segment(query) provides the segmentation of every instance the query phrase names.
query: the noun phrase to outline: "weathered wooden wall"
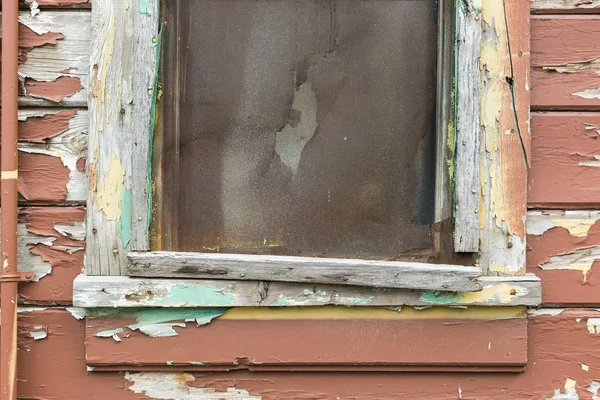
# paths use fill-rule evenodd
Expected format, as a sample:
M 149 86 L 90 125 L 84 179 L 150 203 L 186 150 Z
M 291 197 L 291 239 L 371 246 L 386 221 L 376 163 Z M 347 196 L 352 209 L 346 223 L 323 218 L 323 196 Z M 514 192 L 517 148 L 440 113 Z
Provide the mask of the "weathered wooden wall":
M 86 328 L 82 310 L 71 308 L 72 280 L 83 269 L 83 259 L 86 183 L 84 171 L 87 142 L 87 82 L 90 18 L 87 0 L 37 0 L 40 12 L 33 18 L 25 0 L 22 17 L 24 93 L 21 98 L 20 153 L 22 207 L 20 217 L 20 269 L 35 271 L 38 282 L 20 285 L 23 304 L 19 314 L 19 352 L 18 391 L 20 398 L 35 399 L 351 399 L 591 399 L 600 397 L 600 311 L 600 275 L 597 260 L 600 249 L 600 171 L 600 153 L 595 141 L 600 140 L 600 51 L 600 0 L 532 0 L 531 39 L 532 159 L 529 174 L 528 270 L 543 279 L 544 309 L 530 312 L 528 326 L 528 364 L 524 373 L 520 374 L 305 372 L 301 374 L 273 372 L 201 372 L 199 363 L 192 373 L 168 372 L 168 365 L 160 372 L 95 372 L 86 370 Z M 208 330 L 211 326 L 196 327 L 195 322 L 182 327 L 181 315 L 174 313 L 161 321 L 178 320 L 164 328 L 182 334 L 178 337 L 148 337 L 136 332 L 129 345 L 148 349 L 148 354 L 166 344 L 183 349 L 196 329 Z M 118 350 L 120 342 L 92 335 L 99 347 Z M 315 325 L 297 321 L 290 328 L 309 335 Z M 215 328 L 222 329 L 230 322 L 215 320 Z M 355 321 L 353 329 L 360 335 L 360 320 Z M 424 322 L 422 329 L 436 329 Z M 242 364 L 247 353 L 238 355 Z

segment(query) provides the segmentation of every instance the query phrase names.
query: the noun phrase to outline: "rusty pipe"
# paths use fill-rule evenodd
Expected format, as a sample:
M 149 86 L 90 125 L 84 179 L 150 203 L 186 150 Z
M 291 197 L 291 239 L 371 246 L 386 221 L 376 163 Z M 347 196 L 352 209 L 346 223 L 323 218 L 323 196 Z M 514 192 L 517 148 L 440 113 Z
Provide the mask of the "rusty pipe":
M 1 239 L 0 302 L 1 322 L 0 337 L 0 400 L 16 400 L 17 329 L 17 287 L 18 283 L 17 262 L 17 204 L 18 200 L 17 185 L 18 163 L 17 159 L 18 123 L 18 0 L 2 0 L 2 42 L 1 59 L 2 63 L 1 86 L 1 159 L 0 164 L 1 196 Z

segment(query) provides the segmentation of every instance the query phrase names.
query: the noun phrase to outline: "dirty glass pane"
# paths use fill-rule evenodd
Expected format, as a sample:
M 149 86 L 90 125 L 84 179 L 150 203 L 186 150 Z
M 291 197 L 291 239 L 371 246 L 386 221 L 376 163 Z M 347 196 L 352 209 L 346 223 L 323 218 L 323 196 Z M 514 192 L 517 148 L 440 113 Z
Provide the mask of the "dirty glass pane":
M 383 259 L 431 246 L 430 229 L 433 213 L 433 199 L 437 25 L 435 0 L 288 0 L 283 1 L 213 0 L 182 0 L 170 12 L 178 13 L 177 35 L 179 42 L 179 150 L 172 165 L 177 165 L 179 181 L 175 202 L 177 209 L 177 251 L 210 251 Z

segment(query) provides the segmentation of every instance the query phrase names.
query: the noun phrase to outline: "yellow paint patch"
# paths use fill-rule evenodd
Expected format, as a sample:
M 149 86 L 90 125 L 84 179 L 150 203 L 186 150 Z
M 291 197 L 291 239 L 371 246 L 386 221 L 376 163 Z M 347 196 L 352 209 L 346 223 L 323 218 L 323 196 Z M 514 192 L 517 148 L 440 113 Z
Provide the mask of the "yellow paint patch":
M 11 179 L 14 180 L 18 179 L 18 170 L 15 170 L 11 171 L 1 171 L 1 172 L 0 176 L 2 180 L 7 180 Z
M 521 306 L 509 307 L 472 307 L 464 308 L 432 307 L 420 310 L 410 307 L 404 307 L 401 312 L 382 308 L 358 307 L 325 306 L 321 307 L 288 307 L 276 308 L 254 307 L 234 308 L 217 318 L 236 320 L 246 319 L 266 320 L 279 319 L 292 320 L 326 320 L 333 319 L 337 320 L 384 319 L 405 320 L 426 319 L 440 319 L 444 318 L 453 319 L 502 319 L 525 318 L 526 308 Z
M 568 230 L 571 236 L 582 237 L 587 236 L 590 229 L 596 222 L 598 220 L 592 219 L 572 219 L 574 220 L 566 219 L 554 219 L 553 222 L 556 226 L 564 228 Z
M 514 271 L 509 268 L 503 264 L 499 264 L 497 263 L 495 264 L 491 264 L 489 267 L 489 271 L 494 272 L 500 273 L 505 276 L 509 276 L 522 275 L 525 273 L 521 270 Z
M 484 289 L 478 292 L 473 292 L 465 293 L 462 298 L 460 302 L 469 303 L 484 303 L 493 299 L 498 299 L 501 303 L 505 304 L 509 304 L 512 300 L 516 292 L 515 288 L 507 283 L 503 283 L 503 284 L 491 286 L 484 287 Z
M 113 220 L 115 221 L 119 218 L 121 213 L 120 206 L 121 192 L 124 187 L 124 168 L 118 156 L 113 154 L 111 160 L 108 171 L 103 182 L 97 185 L 96 206 L 97 211 L 103 211 L 109 220 Z

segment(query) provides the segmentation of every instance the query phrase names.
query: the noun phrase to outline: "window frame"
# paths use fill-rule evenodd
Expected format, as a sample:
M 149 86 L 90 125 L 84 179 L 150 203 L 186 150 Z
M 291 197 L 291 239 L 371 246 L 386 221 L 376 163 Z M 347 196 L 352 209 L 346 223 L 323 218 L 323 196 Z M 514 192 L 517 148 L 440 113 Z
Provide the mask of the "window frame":
M 513 66 L 511 36 L 529 36 L 528 26 L 508 23 L 518 21 L 518 16 L 508 15 L 503 7 L 481 4 L 481 0 L 442 0 L 440 4 L 440 43 L 438 101 L 438 127 L 436 203 L 436 221 L 446 227 L 454 217 L 454 241 L 444 241 L 441 234 L 434 238 L 438 250 L 458 255 L 462 252 L 477 253 L 482 285 L 469 291 L 485 288 L 492 295 L 471 303 L 452 300 L 442 304 L 535 305 L 540 303 L 539 279 L 525 275 L 525 231 L 527 159 L 529 136 L 522 117 L 519 123 L 518 113 L 530 108 L 523 67 Z M 129 253 L 170 256 L 165 252 L 148 252 L 150 248 L 149 229 L 152 218 L 152 141 L 157 117 L 156 106 L 160 91 L 158 76 L 161 42 L 159 0 L 146 0 L 126 8 L 120 0 L 95 0 L 92 9 L 92 40 L 88 166 L 89 190 L 87 219 L 86 276 L 77 278 L 75 291 L 81 293 L 99 282 L 96 276 L 108 274 L 117 294 L 148 279 L 127 278 Z M 442 287 L 410 284 L 392 290 L 397 298 L 386 301 L 392 304 L 422 305 L 422 297 L 408 293 L 405 288 L 420 291 L 449 289 Z M 529 65 L 528 40 L 519 47 L 519 62 Z M 473 267 L 456 267 L 452 271 L 463 279 L 471 277 Z M 377 286 L 378 282 L 343 288 L 355 294 L 371 289 L 359 286 Z M 240 275 L 234 285 L 256 287 L 256 282 Z M 516 151 L 523 151 L 525 163 L 520 164 L 508 156 Z M 490 34 L 495 34 L 497 42 L 508 44 L 508 49 L 494 49 Z M 287 283 L 293 293 L 306 288 L 306 283 Z M 504 143 L 503 134 L 507 131 L 519 139 Z M 406 263 L 421 273 L 426 263 Z M 215 280 L 201 280 L 204 285 L 217 287 L 222 283 Z M 501 207 L 498 198 L 513 201 L 510 207 Z M 514 111 L 512 123 L 504 112 L 506 108 Z M 346 282 L 314 281 L 317 285 Z M 508 290 L 508 301 L 501 294 Z

